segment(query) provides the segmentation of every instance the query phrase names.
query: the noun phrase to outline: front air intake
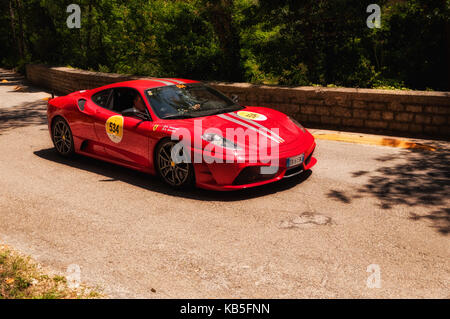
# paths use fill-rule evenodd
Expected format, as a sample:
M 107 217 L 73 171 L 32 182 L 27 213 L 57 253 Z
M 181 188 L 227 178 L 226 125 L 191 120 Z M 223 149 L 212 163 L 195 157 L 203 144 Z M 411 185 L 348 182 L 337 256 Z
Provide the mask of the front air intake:
M 274 178 L 278 175 L 278 171 L 272 174 L 262 174 L 261 171 L 261 167 L 263 166 L 250 166 L 252 167 L 247 167 L 243 169 L 235 180 L 234 179 L 233 185 L 242 185 L 251 184 L 255 183 L 269 180 Z

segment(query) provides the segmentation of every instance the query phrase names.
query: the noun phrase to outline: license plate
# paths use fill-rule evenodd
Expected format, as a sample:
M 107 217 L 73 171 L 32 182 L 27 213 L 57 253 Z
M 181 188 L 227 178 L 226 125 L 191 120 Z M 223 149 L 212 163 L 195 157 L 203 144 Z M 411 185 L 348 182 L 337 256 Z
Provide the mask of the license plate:
M 300 154 L 300 155 L 293 157 L 287 159 L 287 167 L 291 167 L 299 165 L 303 163 L 304 159 L 304 154 Z

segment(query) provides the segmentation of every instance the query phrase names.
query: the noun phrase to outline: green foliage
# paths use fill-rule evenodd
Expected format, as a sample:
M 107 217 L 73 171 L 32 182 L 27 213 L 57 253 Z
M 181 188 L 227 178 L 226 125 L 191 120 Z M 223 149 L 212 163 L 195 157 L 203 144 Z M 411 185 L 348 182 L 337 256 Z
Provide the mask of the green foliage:
M 60 276 L 55 276 L 51 277 L 42 273 L 37 264 L 29 257 L 25 257 L 3 245 L 0 244 L 0 299 L 56 299 L 95 298 L 102 297 L 99 291 L 82 286 L 77 289 L 73 289 L 69 288 L 66 277 Z
M 329 1 L 307 0 L 184 0 L 78 0 L 82 13 L 81 29 L 69 29 L 66 24 L 67 15 L 66 8 L 72 1 L 36 0 L 0 0 L 0 64 L 24 70 L 25 63 L 36 62 L 110 72 L 155 76 L 171 76 L 209 80 L 242 81 L 267 84 L 336 86 L 449 90 L 450 24 L 449 20 L 450 0 L 432 0 L 376 1 L 381 7 L 381 29 L 370 29 L 366 26 L 367 6 L 374 1 L 340 0 Z
M 324 86 L 331 84 L 339 86 L 362 87 L 383 87 L 425 89 L 430 87 L 441 90 L 449 90 L 449 60 L 450 54 L 449 1 L 410 0 L 406 1 L 376 1 L 381 7 L 381 29 L 369 29 L 366 25 L 366 19 L 369 15 L 366 11 L 367 6 L 374 1 L 363 1 L 343 0 L 327 1 L 307 0 L 303 1 L 289 0 L 276 1 L 262 0 L 246 8 L 247 24 L 242 37 L 245 46 L 252 54 L 252 60 L 261 74 L 271 74 L 278 78 L 280 84 L 295 85 L 307 85 L 314 83 Z

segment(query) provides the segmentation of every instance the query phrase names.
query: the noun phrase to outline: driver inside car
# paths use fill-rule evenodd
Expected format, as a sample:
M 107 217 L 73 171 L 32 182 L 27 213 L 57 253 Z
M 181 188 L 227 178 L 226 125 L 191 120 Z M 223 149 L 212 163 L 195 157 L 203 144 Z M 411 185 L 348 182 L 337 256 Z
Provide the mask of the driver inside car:
M 135 109 L 140 112 L 145 114 L 146 110 L 146 106 L 145 106 L 144 102 L 141 97 L 137 94 L 135 98 L 134 99 L 134 109 Z
M 123 110 L 122 113 L 127 112 L 137 111 L 142 113 L 145 114 L 146 114 L 146 107 L 144 102 L 140 96 L 137 93 L 133 101 L 133 106 L 134 107 Z

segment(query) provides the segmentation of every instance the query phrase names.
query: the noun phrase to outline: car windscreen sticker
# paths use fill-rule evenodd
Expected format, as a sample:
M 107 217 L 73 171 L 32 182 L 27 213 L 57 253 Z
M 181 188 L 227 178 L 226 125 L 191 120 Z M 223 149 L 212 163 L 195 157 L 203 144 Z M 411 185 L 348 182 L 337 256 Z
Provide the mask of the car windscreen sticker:
M 239 117 L 256 121 L 263 121 L 267 120 L 267 117 L 265 115 L 253 112 L 244 111 L 240 111 L 236 113 Z
M 116 115 L 111 117 L 106 121 L 105 129 L 106 127 L 106 132 L 111 141 L 115 143 L 120 143 L 122 139 L 123 135 L 123 129 L 124 119 L 121 115 Z

